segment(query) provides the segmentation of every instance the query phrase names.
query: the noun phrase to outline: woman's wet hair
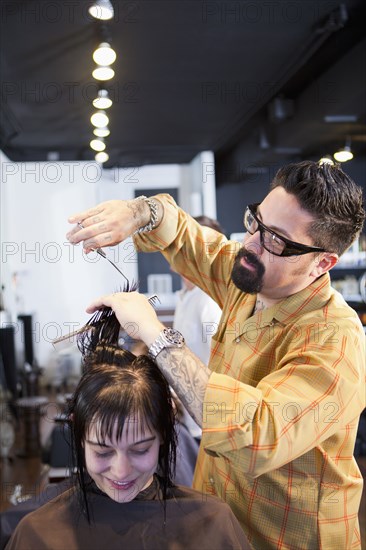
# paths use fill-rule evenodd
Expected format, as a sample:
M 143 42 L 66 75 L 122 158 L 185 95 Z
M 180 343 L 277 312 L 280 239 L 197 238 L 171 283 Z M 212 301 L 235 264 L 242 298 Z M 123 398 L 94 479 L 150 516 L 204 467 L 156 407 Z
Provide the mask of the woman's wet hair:
M 84 444 L 91 426 L 95 427 L 98 442 L 104 443 L 106 439 L 121 438 L 124 429 L 155 430 L 161 439 L 158 464 L 158 472 L 163 500 L 165 500 L 168 487 L 172 486 L 175 471 L 176 451 L 175 411 L 169 385 L 154 361 L 145 355 L 136 356 L 129 351 L 118 345 L 120 325 L 112 310 L 107 308 L 94 316 L 89 322 L 90 329 L 79 336 L 78 345 L 83 355 L 83 374 L 69 403 L 69 418 L 73 455 L 80 500 L 83 510 L 90 522 L 90 508 L 88 504 L 87 493 L 93 482 L 86 469 Z M 128 421 L 138 419 L 138 427 L 136 422 Z

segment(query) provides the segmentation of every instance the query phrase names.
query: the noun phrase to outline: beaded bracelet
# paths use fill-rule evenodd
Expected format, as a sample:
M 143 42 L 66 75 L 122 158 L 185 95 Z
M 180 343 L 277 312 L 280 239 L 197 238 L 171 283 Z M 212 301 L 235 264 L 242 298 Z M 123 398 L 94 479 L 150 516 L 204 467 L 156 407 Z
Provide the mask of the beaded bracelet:
M 149 232 L 155 228 L 157 224 L 158 220 L 158 206 L 155 200 L 142 195 L 142 196 L 137 197 L 138 200 L 145 200 L 149 207 L 150 211 L 150 218 L 149 222 L 145 226 L 141 227 L 134 232 L 134 234 L 138 234 L 146 232 Z

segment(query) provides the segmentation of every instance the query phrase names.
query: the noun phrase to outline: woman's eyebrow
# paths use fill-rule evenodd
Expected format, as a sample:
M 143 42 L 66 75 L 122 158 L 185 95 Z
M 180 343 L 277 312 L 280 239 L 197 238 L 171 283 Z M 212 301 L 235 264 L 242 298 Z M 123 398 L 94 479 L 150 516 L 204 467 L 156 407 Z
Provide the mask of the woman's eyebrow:
M 103 442 L 94 441 L 86 439 L 85 442 L 89 444 L 101 447 L 105 447 L 108 448 L 113 446 L 107 444 Z M 156 436 L 155 435 L 148 438 L 143 439 L 139 441 L 137 441 L 131 444 L 131 446 L 133 446 L 148 442 L 154 441 L 156 438 Z
M 108 445 L 102 442 L 94 441 L 86 439 L 85 442 L 89 444 L 94 445 L 101 447 L 110 447 L 110 445 Z
M 274 232 L 279 233 L 279 236 L 283 235 L 286 238 L 290 240 L 292 240 L 291 236 L 282 228 L 278 228 L 275 226 L 269 226 L 265 224 L 267 228 Z M 263 219 L 258 206 L 257 211 L 257 215 L 263 223 Z
M 154 441 L 156 438 L 155 434 L 154 436 L 152 436 L 148 438 L 143 439 L 139 441 L 134 442 L 131 446 L 140 445 L 138 444 Z

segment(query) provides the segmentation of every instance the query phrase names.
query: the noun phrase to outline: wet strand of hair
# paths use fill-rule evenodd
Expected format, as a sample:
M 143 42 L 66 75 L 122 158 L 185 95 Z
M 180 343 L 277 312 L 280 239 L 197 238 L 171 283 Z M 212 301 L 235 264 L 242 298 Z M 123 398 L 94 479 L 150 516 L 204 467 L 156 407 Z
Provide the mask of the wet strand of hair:
M 85 330 L 77 335 L 77 346 L 84 357 L 89 355 L 95 351 L 97 346 L 103 343 L 117 346 L 121 327 L 117 318 L 113 310 L 109 307 L 105 307 L 101 310 L 95 312 L 85 325 Z M 123 287 L 116 292 L 132 292 L 137 290 L 138 286 L 136 282 L 129 283 L 129 280 Z

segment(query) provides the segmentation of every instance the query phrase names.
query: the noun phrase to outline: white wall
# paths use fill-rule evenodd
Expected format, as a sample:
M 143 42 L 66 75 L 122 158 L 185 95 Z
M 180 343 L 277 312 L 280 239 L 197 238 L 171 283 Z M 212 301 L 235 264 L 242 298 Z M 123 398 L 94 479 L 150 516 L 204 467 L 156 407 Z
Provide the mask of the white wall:
M 199 154 L 193 159 L 191 163 L 182 167 L 181 176 L 181 183 L 179 195 L 179 205 L 193 216 L 206 215 L 214 219 L 217 217 L 216 208 L 215 175 L 215 169 L 214 156 L 211 151 L 204 151 Z
M 1 230 L 2 261 L 1 268 L 2 281 L 5 285 L 5 303 L 11 314 L 12 321 L 16 323 L 18 313 L 33 314 L 35 355 L 41 365 L 47 364 L 47 358 L 52 350 L 51 340 L 80 326 L 86 321 L 85 307 L 95 296 L 112 290 L 119 280 L 111 266 L 94 253 L 87 257 L 83 254 L 81 246 L 71 247 L 65 236 L 70 227 L 66 220 L 70 214 L 95 205 L 99 200 L 98 189 L 103 183 L 103 176 L 96 163 L 58 163 L 10 163 L 2 158 L 1 171 L 1 201 L 2 205 Z
M 5 287 L 5 304 L 11 315 L 12 322 L 16 322 L 18 314 L 27 313 L 33 314 L 35 355 L 40 365 L 47 369 L 48 360 L 53 351 L 51 340 L 80 326 L 89 318 L 84 309 L 91 300 L 101 294 L 116 290 L 123 282 L 121 277 L 109 263 L 92 252 L 87 258 L 83 253 L 81 246 L 71 247 L 65 236 L 70 227 L 66 219 L 72 214 L 86 209 L 104 200 L 133 198 L 135 190 L 153 188 L 178 187 L 183 201 L 185 196 L 190 211 L 192 190 L 190 181 L 202 181 L 202 156 L 185 166 L 173 165 L 112 170 L 103 170 L 95 162 L 60 162 L 12 163 L 0 152 L 1 174 L 1 280 Z M 116 262 L 130 280 L 137 279 L 137 258 L 130 239 L 117 247 L 104 249 L 108 256 Z M 204 194 L 196 182 L 193 192 Z M 192 212 L 196 215 L 204 212 Z

